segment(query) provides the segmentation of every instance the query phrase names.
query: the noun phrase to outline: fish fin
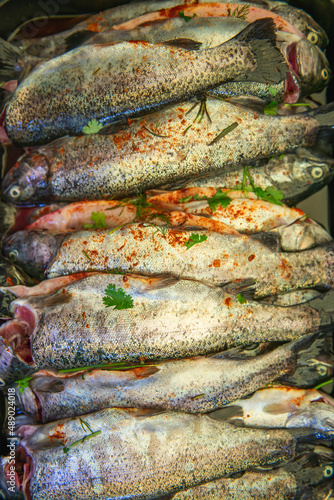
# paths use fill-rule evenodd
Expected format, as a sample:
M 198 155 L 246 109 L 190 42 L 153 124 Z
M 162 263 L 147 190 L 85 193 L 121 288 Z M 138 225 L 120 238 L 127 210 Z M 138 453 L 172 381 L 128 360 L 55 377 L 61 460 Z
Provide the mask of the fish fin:
M 256 233 L 249 236 L 249 237 L 258 241 L 264 245 L 268 248 L 273 252 L 278 252 L 280 249 L 280 238 L 278 234 L 274 232 L 268 231 L 270 232 L 264 231 L 262 232 Z
M 179 278 L 169 275 L 152 276 L 149 280 L 147 277 L 141 275 L 131 274 L 131 278 L 135 278 L 137 280 L 141 281 L 143 288 L 149 291 L 156 290 L 172 286 L 178 282 Z
M 280 414 L 293 412 L 297 409 L 295 405 L 288 401 L 284 401 L 284 402 L 268 404 L 263 407 L 263 411 L 274 415 L 278 415 Z
M 140 379 L 147 378 L 156 373 L 160 371 L 160 370 L 157 366 L 153 365 L 147 365 L 149 366 L 138 367 L 133 369 L 134 372 L 137 378 Z
M 171 46 L 188 50 L 199 50 L 203 43 L 189 38 L 177 38 L 179 39 L 168 40 L 161 43 L 161 45 Z
M 44 376 L 39 378 L 34 379 L 31 387 L 33 391 L 35 391 L 47 393 L 58 393 L 64 391 L 64 385 L 63 381 L 55 379 L 47 380 L 46 381 Z M 46 377 L 49 378 L 51 377 Z
M 320 106 L 305 113 L 304 112 L 304 116 L 309 116 L 313 118 L 318 122 L 320 126 L 317 131 L 315 145 L 312 149 L 319 150 L 323 152 L 332 156 L 333 152 L 334 132 L 334 101 L 323 106 Z
M 244 411 L 243 410 L 241 406 L 231 404 L 209 414 L 210 417 L 219 420 L 226 420 L 239 418 L 243 418 Z
M 0 81 L 4 81 L 17 80 L 22 71 L 22 68 L 18 68 L 17 64 L 22 55 L 21 51 L 16 47 L 1 38 L 0 39 Z
M 87 30 L 83 30 L 81 31 L 75 32 L 67 37 L 65 40 L 66 52 L 78 47 L 86 42 L 96 35 L 98 33 L 91 31 Z
M 333 328 L 334 318 L 334 290 L 332 287 L 330 290 L 320 296 L 313 299 L 309 301 L 305 304 L 305 307 L 310 307 L 318 312 L 320 317 L 320 322 L 319 329 L 323 330 L 328 328 L 329 329 Z M 333 282 L 334 279 L 333 260 L 334 262 L 334 242 L 333 242 L 326 246 L 331 254 L 331 260 L 328 258 L 324 260 L 324 265 L 327 265 L 329 268 L 330 278 Z M 333 286 L 333 283 L 330 283 L 329 286 Z
M 277 83 L 287 78 L 288 68 L 284 57 L 275 44 L 276 38 L 276 26 L 274 22 L 271 18 L 264 18 L 255 21 L 242 30 L 242 31 L 228 42 L 235 40 L 249 44 L 256 60 L 257 65 L 254 71 L 243 74 L 238 77 L 233 79 L 233 81 L 251 81 L 263 83 Z
M 222 286 L 223 290 L 234 295 L 241 293 L 246 300 L 254 300 L 256 280 L 251 278 L 247 278 L 245 279 L 241 279 L 237 281 L 228 283 L 228 284 Z

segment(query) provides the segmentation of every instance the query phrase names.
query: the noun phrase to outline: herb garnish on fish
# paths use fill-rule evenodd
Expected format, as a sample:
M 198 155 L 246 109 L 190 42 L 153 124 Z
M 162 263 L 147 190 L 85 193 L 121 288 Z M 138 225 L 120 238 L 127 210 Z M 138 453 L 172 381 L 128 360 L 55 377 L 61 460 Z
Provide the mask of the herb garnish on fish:
M 189 22 L 192 18 L 197 17 L 197 15 L 195 12 L 193 16 L 187 16 L 184 14 L 184 10 L 179 12 L 179 17 L 185 20 L 185 22 Z
M 257 197 L 265 201 L 273 203 L 278 205 L 282 205 L 281 199 L 282 201 L 283 195 L 280 190 L 279 190 L 273 186 L 268 186 L 265 190 L 260 187 L 256 187 L 246 165 L 244 168 L 244 173 L 242 185 L 242 189 L 244 192 L 251 191 L 255 193 Z M 248 177 L 251 187 L 246 185 L 246 181 Z
M 250 6 L 251 5 L 247 4 L 241 7 L 236 7 L 234 11 L 230 11 L 232 10 L 228 8 L 228 16 L 246 20 L 246 16 L 249 14 L 250 10 Z
M 225 208 L 231 203 L 232 199 L 228 196 L 226 192 L 225 193 L 219 188 L 215 194 L 210 198 L 204 196 L 202 197 L 197 193 L 193 196 L 184 197 L 179 199 L 179 202 L 182 203 L 190 201 L 200 201 L 205 200 L 207 201 L 211 211 L 213 214 L 217 210 L 218 206 Z
M 247 303 L 247 299 L 244 298 L 241 294 L 237 294 L 237 299 L 240 304 L 244 304 Z
M 203 241 L 207 240 L 207 236 L 203 235 L 195 234 L 197 233 L 192 233 L 190 238 L 185 242 L 185 245 L 188 251 L 191 247 L 198 243 L 205 242 Z
M 102 298 L 102 299 L 106 307 L 116 306 L 113 308 L 118 310 L 132 308 L 134 307 L 133 300 L 131 296 L 125 293 L 123 289 L 121 288 L 116 289 L 116 286 L 110 283 L 105 290 L 106 296 Z
M 83 127 L 82 132 L 85 134 L 91 134 L 98 133 L 103 127 L 104 126 L 95 119 L 90 120 L 87 125 Z
M 235 122 L 233 123 L 224 129 L 208 144 L 209 146 L 214 144 L 215 143 L 220 139 L 225 136 L 229 133 L 231 132 L 239 125 L 238 122 Z
M 84 223 L 83 226 L 86 229 L 103 229 L 107 228 L 107 226 L 105 222 L 106 217 L 104 213 L 103 213 L 99 211 L 95 212 L 92 212 L 92 213 L 90 218 L 92 222 L 92 224 L 88 223 Z
M 29 376 L 22 379 L 16 381 L 18 387 L 20 387 L 20 392 L 23 393 L 26 387 L 27 388 L 29 386 L 29 382 L 32 378 L 33 377 Z
M 69 445 L 68 447 L 63 447 L 63 451 L 64 453 L 68 453 L 71 447 L 75 446 L 75 445 L 83 443 L 86 440 L 90 438 L 98 435 L 101 434 L 101 430 L 96 431 L 94 432 L 91 428 L 88 423 L 83 420 L 79 417 L 80 422 L 81 426 L 84 431 L 86 430 L 85 427 L 90 431 L 90 434 L 86 435 L 82 438 Z

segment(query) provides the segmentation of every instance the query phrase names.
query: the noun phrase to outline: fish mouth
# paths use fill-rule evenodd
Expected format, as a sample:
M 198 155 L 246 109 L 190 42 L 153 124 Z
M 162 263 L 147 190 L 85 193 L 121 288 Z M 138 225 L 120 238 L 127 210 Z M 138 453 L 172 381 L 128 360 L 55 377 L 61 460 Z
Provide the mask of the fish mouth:
M 31 349 L 31 338 L 35 330 L 37 323 L 37 317 L 31 309 L 25 305 L 15 304 L 14 309 L 15 318 L 4 323 L 0 328 L 0 334 L 9 344 L 12 348 L 14 352 L 22 361 L 31 366 L 35 366 L 32 356 Z
M 300 73 L 297 61 L 297 42 L 293 42 L 287 46 L 286 51 L 286 59 L 288 63 L 289 69 L 286 80 L 285 84 L 285 88 L 284 103 L 292 104 L 298 101 L 300 94 L 300 89 L 298 83 L 300 80 Z
M 22 444 L 16 448 L 15 453 L 15 470 L 13 475 L 12 467 L 9 461 L 4 467 L 4 475 L 7 480 L 7 484 L 10 484 L 15 473 L 15 483 L 17 488 L 24 496 L 25 500 L 33 500 L 30 491 L 30 480 L 32 479 L 34 470 L 34 465 L 32 457 L 28 453 L 24 446 Z

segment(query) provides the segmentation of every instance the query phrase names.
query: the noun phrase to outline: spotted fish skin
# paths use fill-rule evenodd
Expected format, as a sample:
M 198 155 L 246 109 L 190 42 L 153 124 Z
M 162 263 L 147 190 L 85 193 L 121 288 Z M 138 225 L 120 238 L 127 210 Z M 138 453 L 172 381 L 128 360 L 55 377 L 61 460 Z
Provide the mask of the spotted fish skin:
M 82 422 L 78 419 L 57 421 L 35 428 L 26 426 L 21 430 L 28 435 L 22 439 L 22 445 L 32 458 L 34 474 L 30 482 L 30 492 L 34 500 L 40 500 L 51 497 L 55 500 L 96 500 L 108 498 L 119 499 L 133 498 L 140 499 L 152 498 L 220 477 L 225 476 L 256 466 L 279 463 L 294 458 L 300 450 L 299 437 L 286 430 L 263 431 L 239 429 L 223 422 L 218 422 L 205 415 L 191 415 L 168 412 L 144 416 L 143 410 L 108 409 L 82 417 Z M 90 433 L 82 428 L 83 420 L 97 434 L 72 447 L 69 446 Z M 68 452 L 64 453 L 63 446 L 68 447 Z
M 320 124 L 311 114 L 295 116 L 268 116 L 237 106 L 213 99 L 207 99 L 207 108 L 211 121 L 206 117 L 199 123 L 195 120 L 199 107 L 192 110 L 194 102 L 184 103 L 132 123 L 129 128 L 110 135 L 93 135 L 60 139 L 37 149 L 32 154 L 24 155 L 7 174 L 2 183 L 2 195 L 5 200 L 16 204 L 55 200 L 72 201 L 87 199 L 94 200 L 113 197 L 120 198 L 149 189 L 210 174 L 222 175 L 224 171 L 277 154 L 292 151 L 301 146 L 315 146 Z M 219 134 L 232 124 L 237 124 L 236 128 L 218 141 Z M 275 169 L 275 183 L 278 176 Z
M 74 373 L 60 373 L 46 370 L 35 374 L 22 393 L 18 387 L 16 392 L 19 406 L 22 410 L 45 423 L 56 419 L 76 416 L 108 407 L 129 407 L 166 409 L 191 413 L 206 413 L 253 392 L 285 374 L 294 372 L 297 360 L 295 347 L 288 343 L 268 353 L 248 359 L 232 359 L 216 357 L 198 357 L 190 359 L 161 362 L 122 371 L 96 369 Z M 300 349 L 305 349 L 308 339 L 304 342 L 295 341 L 300 344 Z
M 18 299 L 12 302 L 11 307 L 16 317 L 0 327 L 0 334 L 7 342 L 9 350 L 14 337 L 13 350 L 36 371 L 43 369 L 59 370 L 115 362 L 138 362 L 143 359 L 152 360 L 181 358 L 218 352 L 241 343 L 296 340 L 308 334 L 332 327 L 333 312 L 324 310 L 326 300 L 330 301 L 332 296 L 327 294 L 304 305 L 289 307 L 277 307 L 253 301 L 240 304 L 236 297 L 217 287 L 212 287 L 196 281 L 167 278 L 147 278 L 136 276 L 121 276 L 102 274 L 88 276 L 50 295 Z M 121 289 L 132 298 L 133 306 L 118 310 L 104 305 L 105 289 L 111 284 L 115 285 L 116 290 Z

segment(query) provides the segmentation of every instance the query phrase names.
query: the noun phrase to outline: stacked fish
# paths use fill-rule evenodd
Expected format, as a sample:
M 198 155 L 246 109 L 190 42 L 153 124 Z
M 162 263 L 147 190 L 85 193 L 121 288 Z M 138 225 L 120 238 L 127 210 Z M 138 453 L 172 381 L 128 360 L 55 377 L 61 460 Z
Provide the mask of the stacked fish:
M 5 319 L 0 328 L 0 380 L 9 396 L 15 392 L 20 426 L 7 425 L 15 451 L 2 459 L 0 498 L 49 499 L 265 499 L 332 498 L 334 399 L 319 389 L 333 376 L 332 332 L 334 319 L 334 243 L 327 231 L 294 206 L 333 179 L 334 165 L 332 154 L 334 104 L 319 106 L 306 97 L 327 87 L 332 72 L 322 50 L 328 41 L 324 31 L 305 13 L 276 0 L 257 3 L 178 3 L 174 0 L 126 4 L 86 19 L 69 30 L 45 38 L 0 42 L 2 88 L 13 93 L 2 113 L 1 141 L 24 152 L 3 178 L 2 193 L 7 235 L 2 239 L 1 312 Z

